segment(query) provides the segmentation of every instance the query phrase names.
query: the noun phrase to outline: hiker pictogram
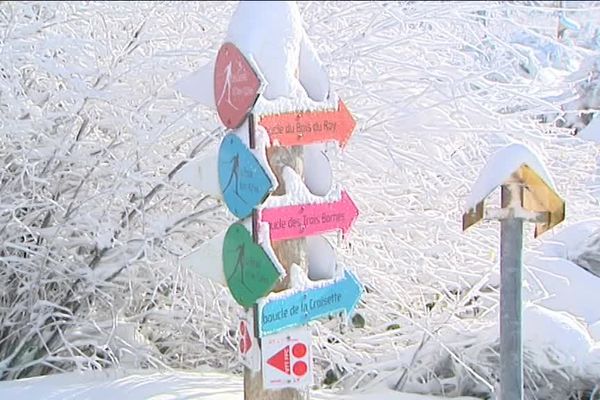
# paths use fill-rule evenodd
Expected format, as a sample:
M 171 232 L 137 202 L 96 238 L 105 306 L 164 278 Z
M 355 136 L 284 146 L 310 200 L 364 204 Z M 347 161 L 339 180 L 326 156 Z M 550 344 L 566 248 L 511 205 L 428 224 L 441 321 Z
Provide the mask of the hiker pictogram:
M 225 81 L 222 89 L 221 94 L 217 102 L 217 106 L 221 105 L 224 98 L 226 99 L 227 104 L 229 104 L 233 109 L 238 110 L 238 109 L 233 103 L 231 99 L 232 83 L 232 64 L 230 61 L 225 69 Z

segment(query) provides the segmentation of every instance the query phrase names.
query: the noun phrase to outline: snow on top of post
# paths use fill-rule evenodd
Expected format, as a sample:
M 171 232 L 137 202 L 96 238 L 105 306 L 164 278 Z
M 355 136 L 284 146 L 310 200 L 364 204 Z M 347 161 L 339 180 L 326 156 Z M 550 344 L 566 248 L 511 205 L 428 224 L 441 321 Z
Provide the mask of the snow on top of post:
M 255 63 L 266 86 L 262 96 L 270 100 L 280 97 L 302 98 L 308 96 L 314 100 L 320 101 L 325 99 L 329 90 L 329 82 L 319 58 L 302 25 L 302 19 L 296 3 L 287 1 L 240 1 L 230 21 L 226 40 L 234 44 L 247 58 Z
M 469 195 L 466 200 L 465 208 L 467 211 L 475 208 L 477 204 L 483 200 L 497 187 L 503 184 L 508 178 L 524 164 L 534 170 L 545 183 L 555 190 L 555 185 L 540 157 L 531 149 L 525 145 L 520 143 L 513 143 L 501 149 L 492 155 L 480 173 L 479 176 L 473 185 Z
M 337 97 L 331 95 L 329 78 L 315 49 L 302 25 L 302 19 L 296 2 L 274 1 L 241 1 L 232 16 L 224 42 L 231 42 L 238 48 L 255 70 L 264 86 L 264 90 L 255 108 L 258 113 L 275 114 L 299 109 L 308 110 L 323 108 L 331 108 L 337 106 Z M 181 93 L 210 108 L 216 109 L 213 91 L 215 62 L 212 60 L 193 73 L 177 82 L 176 87 Z

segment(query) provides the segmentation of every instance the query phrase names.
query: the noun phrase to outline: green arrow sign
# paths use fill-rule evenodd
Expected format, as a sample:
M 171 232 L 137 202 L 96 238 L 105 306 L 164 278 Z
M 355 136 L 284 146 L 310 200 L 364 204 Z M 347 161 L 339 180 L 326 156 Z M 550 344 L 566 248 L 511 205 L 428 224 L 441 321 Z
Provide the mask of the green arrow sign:
M 233 297 L 239 304 L 245 307 L 251 307 L 258 299 L 267 295 L 272 289 L 282 274 L 260 245 L 254 243 L 249 231 L 240 223 L 235 223 L 229 227 L 225 236 L 222 253 L 224 272 L 228 286 Z

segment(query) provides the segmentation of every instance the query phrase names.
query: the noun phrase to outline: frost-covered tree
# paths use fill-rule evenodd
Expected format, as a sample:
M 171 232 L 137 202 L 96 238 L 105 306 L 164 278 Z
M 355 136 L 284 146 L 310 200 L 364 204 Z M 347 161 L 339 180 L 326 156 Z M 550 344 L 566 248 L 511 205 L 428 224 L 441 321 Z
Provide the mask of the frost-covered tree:
M 195 241 L 201 241 L 221 219 L 219 205 L 200 193 L 192 193 L 174 183 L 172 177 L 185 162 L 214 141 L 216 132 L 208 127 L 192 126 L 189 106 L 180 107 L 171 88 L 177 68 L 163 52 L 179 40 L 174 35 L 162 45 L 157 45 L 162 25 L 169 25 L 159 4 L 125 5 L 97 4 L 93 10 L 75 3 L 3 3 L 0 7 L 1 52 L 0 71 L 0 379 L 11 379 L 76 368 L 100 368 L 121 363 L 152 366 L 205 363 L 199 353 L 212 351 L 204 347 L 206 330 L 211 328 L 202 309 L 212 298 L 197 294 L 215 291 L 210 287 L 196 287 L 186 271 L 179 271 L 176 259 Z M 228 337 L 220 320 L 210 337 Z M 227 363 L 228 356 L 221 356 L 219 364 Z
M 237 306 L 227 291 L 178 267 L 178 258 L 231 224 L 232 218 L 216 201 L 172 179 L 190 157 L 215 150 L 221 134 L 216 114 L 186 100 L 173 90 L 174 83 L 214 58 L 235 5 L 229 2 L 130 3 L 0 2 L 0 380 L 59 371 L 114 366 L 197 368 L 204 365 L 240 372 L 234 349 Z M 338 247 L 338 261 L 354 268 L 367 290 L 352 324 L 323 321 L 314 326 L 315 382 L 349 390 L 385 384 L 398 390 L 456 395 L 491 396 L 498 379 L 498 288 L 490 280 L 497 262 L 497 229 L 488 225 L 463 236 L 459 232 L 462 199 L 488 155 L 496 148 L 517 139 L 541 151 L 568 205 L 568 217 L 575 220 L 598 215 L 596 200 L 585 191 L 595 174 L 596 149 L 570 137 L 562 130 L 536 122 L 536 115 L 562 112 L 558 103 L 548 100 L 548 84 L 520 67 L 544 52 L 530 53 L 511 40 L 523 32 L 545 41 L 555 41 L 556 16 L 551 8 L 524 3 L 478 2 L 300 2 L 307 31 L 328 70 L 333 85 L 357 118 L 358 127 L 343 156 L 344 169 L 336 165 L 336 152 L 331 152 L 335 179 L 351 191 L 362 213 L 347 245 Z M 561 349 L 540 346 L 526 348 L 526 391 L 531 398 L 565 398 L 594 391 L 594 370 L 577 370 Z M 580 14 L 596 18 L 600 13 L 591 6 Z M 561 51 L 578 56 L 580 50 L 561 44 Z M 572 88 L 562 80 L 553 80 L 560 91 Z

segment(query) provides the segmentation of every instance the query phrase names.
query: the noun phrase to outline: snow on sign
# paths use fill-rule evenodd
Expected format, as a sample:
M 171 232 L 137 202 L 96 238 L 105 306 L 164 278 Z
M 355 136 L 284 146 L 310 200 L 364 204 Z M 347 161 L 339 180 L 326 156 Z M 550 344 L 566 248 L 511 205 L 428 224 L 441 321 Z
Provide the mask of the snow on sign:
M 270 138 L 271 143 L 275 145 L 279 145 L 287 147 L 336 140 L 343 148 L 349 139 L 353 131 L 356 124 L 352 116 L 341 100 L 338 101 L 338 110 L 326 111 L 296 112 L 261 117 L 259 124 L 265 128 Z
M 219 148 L 218 163 L 218 175 L 219 183 L 224 200 L 229 209 L 237 218 L 244 219 L 250 215 L 254 207 L 263 202 L 272 189 L 272 184 L 270 179 L 260 163 L 254 155 L 235 134 L 231 133 L 224 137 Z
M 294 329 L 281 334 L 272 335 L 262 339 L 262 356 L 263 384 L 266 389 L 297 388 L 305 388 L 312 384 L 312 364 L 311 337 L 309 329 Z
M 258 336 L 262 337 L 273 334 L 287 328 L 301 326 L 315 319 L 342 312 L 351 313 L 354 309 L 360 298 L 363 290 L 362 286 L 352 273 L 345 271 L 342 279 L 329 281 L 321 286 L 317 286 L 301 292 L 290 290 L 291 294 L 286 297 L 282 291 L 277 297 L 269 299 L 268 297 L 259 301 L 256 314 L 258 329 Z
M 226 127 L 230 129 L 234 129 L 240 126 L 245 119 L 257 100 L 261 86 L 261 83 L 255 71 L 237 47 L 231 43 L 224 43 L 221 47 L 217 55 L 214 72 L 214 96 L 218 114 L 221 120 Z
M 185 183 L 207 194 L 216 199 L 222 200 L 222 196 L 218 180 L 218 159 L 217 154 L 210 153 L 197 157 L 186 163 L 174 177 L 175 180 Z
M 206 241 L 179 260 L 182 267 L 190 269 L 195 273 L 203 277 L 207 278 L 220 285 L 226 286 L 227 282 L 225 277 L 223 264 L 221 255 L 223 247 L 224 238 L 226 232 L 224 231 Z
M 340 200 L 334 202 L 326 203 L 285 206 L 264 209 L 259 212 L 259 221 L 264 222 L 269 224 L 270 239 L 276 241 L 299 238 L 334 231 L 340 229 L 345 234 L 350 228 L 356 219 L 359 213 L 356 206 L 347 193 L 343 190 Z
M 224 271 L 228 287 L 235 300 L 241 305 L 248 308 L 254 304 L 258 299 L 267 295 L 279 279 L 281 272 L 260 245 L 254 243 L 248 230 L 241 223 L 235 223 L 228 228 L 224 241 L 222 254 Z

